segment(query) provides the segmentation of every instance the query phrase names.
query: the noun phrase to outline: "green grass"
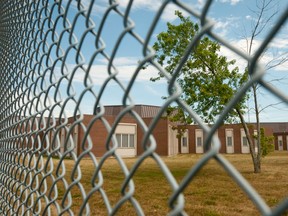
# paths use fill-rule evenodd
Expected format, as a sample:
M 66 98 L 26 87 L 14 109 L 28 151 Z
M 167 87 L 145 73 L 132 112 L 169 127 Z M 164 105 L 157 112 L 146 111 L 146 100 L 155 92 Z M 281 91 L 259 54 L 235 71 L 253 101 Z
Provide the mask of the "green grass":
M 261 215 L 253 203 L 216 161 L 209 162 L 192 180 L 184 191 L 185 201 L 185 211 L 190 215 Z M 262 173 L 254 175 L 250 155 L 224 155 L 259 193 L 268 205 L 272 207 L 276 205 L 288 195 L 288 152 L 275 152 L 263 159 L 262 164 Z M 166 215 L 170 210 L 167 203 L 173 191 L 161 170 L 153 159 L 147 159 L 139 168 L 133 178 L 135 185 L 135 191 L 134 196 L 140 204 L 147 215 Z M 104 181 L 103 187 L 108 196 L 112 206 L 116 204 L 122 196 L 120 192 L 124 178 L 123 174 L 115 159 L 111 158 L 106 161 L 102 170 Z M 201 157 L 201 155 L 192 155 L 180 155 L 173 157 L 163 157 L 164 161 L 167 165 L 179 184 L 187 173 L 197 162 Z M 81 163 L 82 178 L 81 182 L 87 192 L 92 189 L 91 180 L 95 167 L 87 157 Z M 96 192 L 89 202 L 92 211 L 92 215 L 106 215 L 107 211 L 100 193 Z M 75 187 L 72 191 L 74 197 L 73 202 L 72 209 L 76 214 L 83 200 L 80 194 L 80 190 Z M 128 201 L 119 211 L 119 215 L 136 215 L 135 210 Z M 65 163 L 67 170 L 67 179 L 74 164 L 72 160 L 67 160 Z M 131 168 L 138 158 L 123 159 L 128 168 Z M 63 196 L 63 187 L 60 193 Z

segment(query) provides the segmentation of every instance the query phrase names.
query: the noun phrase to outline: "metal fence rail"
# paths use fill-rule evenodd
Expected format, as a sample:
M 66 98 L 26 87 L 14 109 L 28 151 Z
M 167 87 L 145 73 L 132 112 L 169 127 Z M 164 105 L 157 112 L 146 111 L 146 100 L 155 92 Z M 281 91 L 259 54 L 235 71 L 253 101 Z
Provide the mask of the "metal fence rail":
M 206 15 L 211 6 L 212 1 L 208 1 L 201 13 L 179 0 L 163 1 L 161 6 L 155 14 L 155 18 L 143 39 L 135 30 L 135 24 L 129 16 L 134 1 L 129 1 L 125 10 L 115 1 L 108 1 L 104 6 L 96 1 L 48 0 L 35 1 L 31 0 L 0 0 L 0 170 L 0 215 L 34 215 L 77 214 L 71 207 L 73 200 L 72 187 L 81 191 L 79 215 L 89 215 L 91 211 L 89 201 L 94 192 L 99 192 L 110 216 L 115 214 L 124 203 L 130 203 L 137 214 L 142 215 L 144 211 L 133 194 L 135 190 L 133 176 L 142 162 L 149 158 L 155 160 L 165 176 L 173 192 L 170 196 L 170 215 L 185 215 L 183 191 L 191 182 L 198 170 L 210 160 L 215 159 L 253 201 L 262 215 L 277 215 L 288 208 L 288 199 L 284 200 L 276 209 L 270 209 L 258 194 L 226 159 L 219 154 L 220 143 L 218 139 L 213 138 L 214 145 L 210 149 L 187 174 L 179 185 L 164 162 L 155 151 L 157 144 L 151 134 L 155 126 L 169 105 L 174 102 L 183 107 L 211 138 L 227 114 L 253 83 L 257 82 L 288 105 L 288 98 L 262 79 L 265 71 L 258 62 L 259 57 L 288 18 L 288 8 L 287 8 L 258 50 L 253 56 L 249 56 L 239 50 L 211 30 L 214 24 Z M 175 80 L 177 73 L 172 76 L 153 59 L 154 52 L 150 45 L 153 32 L 164 10 L 171 4 L 176 5 L 200 21 L 201 25 L 198 35 L 208 35 L 239 55 L 249 63 L 252 77 L 238 92 L 228 104 L 213 128 L 208 128 L 201 119 L 180 99 L 181 89 Z M 133 109 L 134 105 L 130 92 L 142 67 L 148 63 L 152 65 L 163 74 L 169 83 L 168 90 L 169 95 L 155 119 L 148 127 L 137 113 Z M 117 141 L 113 134 L 122 117 L 129 112 L 141 127 L 144 133 L 143 146 L 145 150 L 131 169 L 127 168 L 122 158 L 116 153 Z M 114 61 L 119 48 L 127 36 L 141 47 L 143 56 L 126 86 L 121 79 Z M 113 207 L 103 187 L 104 178 L 100 170 L 110 156 L 114 156 L 122 170 L 125 177 L 122 188 L 121 197 Z M 118 116 L 116 122 L 110 125 L 103 116 L 105 112 L 101 98 L 111 82 L 116 83 L 125 93 L 122 102 L 125 108 Z M 107 151 L 103 157 L 97 158 L 91 151 L 93 144 L 90 138 L 90 127 L 97 121 L 101 121 L 108 131 L 106 146 Z M 122 20 L 122 29 L 116 37 L 115 45 L 110 50 L 108 41 L 102 30 L 110 24 L 105 21 L 113 14 Z M 106 59 L 107 76 L 99 90 L 95 90 L 91 71 L 95 58 Z M 88 156 L 95 168 L 92 178 L 90 191 L 84 191 L 80 162 Z M 93 104 L 92 110 L 95 115 L 88 125 L 83 123 L 83 100 L 88 94 Z M 85 135 L 81 142 L 82 153 L 77 156 L 74 151 L 76 146 L 71 135 L 75 127 L 80 127 Z M 60 131 L 67 133 L 64 151 L 60 151 Z M 74 163 L 73 170 L 68 174 L 66 170 L 66 162 L 68 156 Z M 68 117 L 71 113 L 74 118 L 73 124 L 68 125 Z M 98 21 L 92 13 L 101 10 Z M 80 87 L 74 81 L 78 75 L 81 79 Z M 66 192 L 60 196 L 58 191 L 61 187 Z M 87 51 L 87 39 L 93 42 Z M 194 46 L 195 40 L 190 46 Z

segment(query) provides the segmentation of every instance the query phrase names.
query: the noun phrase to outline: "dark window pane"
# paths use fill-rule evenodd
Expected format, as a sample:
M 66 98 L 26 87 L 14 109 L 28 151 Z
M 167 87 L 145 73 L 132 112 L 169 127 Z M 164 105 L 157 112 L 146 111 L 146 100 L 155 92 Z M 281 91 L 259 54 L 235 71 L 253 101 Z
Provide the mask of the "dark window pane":
M 127 149 L 128 145 L 128 134 L 122 134 L 122 147 L 126 147 Z
M 242 137 L 243 146 L 248 146 L 248 142 L 247 137 Z
M 129 147 L 134 148 L 135 147 L 134 140 L 134 134 L 130 134 L 129 141 Z
M 183 137 L 182 140 L 182 145 L 183 147 L 187 147 L 187 137 Z
M 233 137 L 229 136 L 227 138 L 227 146 L 232 146 L 232 138 Z
M 118 143 L 118 147 L 121 147 L 121 134 L 116 134 L 116 138 Z
M 202 137 L 197 137 L 197 145 L 198 147 L 202 146 Z

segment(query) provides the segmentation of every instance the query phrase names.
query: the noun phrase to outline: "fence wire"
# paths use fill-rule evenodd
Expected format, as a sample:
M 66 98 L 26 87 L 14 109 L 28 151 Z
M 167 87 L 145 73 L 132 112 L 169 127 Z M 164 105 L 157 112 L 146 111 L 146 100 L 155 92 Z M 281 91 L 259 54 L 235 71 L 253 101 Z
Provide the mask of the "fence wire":
M 157 144 L 152 134 L 154 128 L 169 105 L 175 103 L 184 108 L 189 115 L 200 125 L 210 138 L 221 124 L 231 109 L 254 83 L 258 83 L 288 105 L 288 97 L 263 80 L 264 68 L 257 62 L 260 56 L 286 21 L 288 16 L 287 7 L 254 56 L 249 56 L 212 31 L 214 24 L 206 15 L 214 1 L 207 1 L 201 12 L 180 0 L 163 1 L 143 38 L 136 30 L 137 26 L 130 16 L 134 1 L 129 1 L 124 9 L 115 1 L 101 1 L 41 0 L 37 1 L 29 0 L 0 0 L 0 6 L 0 162 L 0 215 L 91 215 L 93 211 L 92 197 L 95 193 L 99 194 L 108 215 L 116 214 L 123 205 L 129 203 L 138 215 L 143 215 L 145 211 L 134 195 L 136 185 L 133 178 L 139 167 L 146 159 L 151 158 L 157 163 L 172 190 L 169 202 L 170 215 L 186 215 L 184 190 L 190 185 L 197 172 L 210 160 L 216 160 L 253 202 L 262 215 L 279 215 L 288 208 L 288 198 L 272 210 L 239 173 L 219 152 L 221 144 L 217 138 L 213 138 L 214 144 L 190 170 L 179 184 L 164 161 L 155 151 Z M 208 35 L 244 59 L 250 66 L 251 79 L 240 89 L 219 117 L 213 128 L 209 128 L 180 97 L 181 89 L 176 81 L 177 72 L 172 76 L 154 60 L 154 52 L 150 45 L 155 29 L 165 9 L 171 5 L 176 6 L 192 16 L 201 23 L 199 35 Z M 167 79 L 169 95 L 152 123 L 147 125 L 133 109 L 134 105 L 131 90 L 135 84 L 140 70 L 147 63 L 151 64 Z M 117 139 L 113 136 L 116 126 L 127 112 L 134 118 L 143 131 L 144 135 L 142 146 L 145 151 L 137 159 L 134 165 L 129 169 L 117 151 Z M 115 59 L 122 44 L 127 38 L 142 48 L 142 58 L 127 84 L 121 78 Z M 124 176 L 120 197 L 112 204 L 111 199 L 105 191 L 105 183 L 106 179 L 101 170 L 111 155 L 115 158 Z M 118 86 L 124 95 L 122 101 L 123 109 L 117 117 L 115 122 L 110 125 L 104 115 L 105 109 L 101 100 L 111 83 Z M 103 157 L 96 157 L 91 150 L 93 146 L 90 131 L 95 122 L 102 122 L 108 133 L 105 145 L 107 150 Z M 96 89 L 92 68 L 97 58 L 105 62 L 106 76 L 100 88 Z M 85 167 L 80 164 L 89 158 L 93 167 L 89 189 L 82 181 L 88 177 L 83 174 Z M 81 128 L 84 137 L 80 144 L 81 152 L 78 156 L 74 151 L 77 147 L 72 135 L 76 127 Z M 90 108 L 94 115 L 89 123 L 84 122 L 85 102 L 87 96 L 92 104 Z M 118 17 L 120 32 L 110 28 L 110 34 L 104 33 L 109 26 L 109 16 Z M 61 151 L 61 135 L 63 131 L 67 134 L 64 144 L 64 150 Z M 72 196 L 75 189 L 79 191 L 82 196 Z M 73 116 L 73 122 L 68 122 L 68 116 Z M 73 164 L 72 169 L 68 171 L 67 164 Z M 73 208 L 75 202 L 80 203 L 77 209 Z M 198 43 L 196 39 L 190 46 Z M 112 34 L 115 41 L 111 42 Z

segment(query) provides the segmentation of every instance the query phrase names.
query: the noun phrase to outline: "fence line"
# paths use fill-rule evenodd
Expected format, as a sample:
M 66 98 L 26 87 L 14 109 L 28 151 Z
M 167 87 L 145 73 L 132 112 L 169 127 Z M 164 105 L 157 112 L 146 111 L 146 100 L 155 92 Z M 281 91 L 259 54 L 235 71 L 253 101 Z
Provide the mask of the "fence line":
M 0 158 L 0 215 L 56 215 L 69 214 L 90 215 L 93 210 L 91 202 L 93 195 L 97 193 L 109 215 L 116 214 L 123 205 L 130 203 L 138 215 L 143 215 L 145 211 L 134 195 L 136 185 L 133 178 L 142 163 L 150 157 L 157 163 L 172 190 L 170 195 L 169 206 L 171 215 L 185 215 L 185 198 L 183 191 L 188 187 L 199 170 L 210 160 L 216 160 L 253 202 L 262 215 L 279 215 L 288 208 L 287 199 L 274 209 L 270 209 L 261 197 L 236 169 L 219 153 L 221 142 L 213 136 L 229 112 L 252 85 L 257 83 L 288 105 L 287 96 L 263 80 L 265 69 L 259 64 L 258 59 L 287 20 L 288 8 L 283 13 L 258 50 L 253 56 L 249 56 L 213 31 L 214 22 L 207 17 L 207 13 L 214 1 L 207 1 L 201 13 L 181 0 L 163 1 L 144 38 L 132 19 L 133 0 L 124 9 L 115 1 L 108 1 L 104 4 L 100 1 L 45 0 L 33 1 L 2 0 L 0 6 Z M 201 23 L 201 28 L 195 38 L 200 37 L 189 45 L 192 49 L 203 34 L 209 36 L 238 55 L 249 63 L 251 78 L 237 93 L 226 106 L 213 128 L 209 128 L 203 121 L 180 97 L 182 91 L 176 79 L 181 70 L 171 75 L 153 59 L 155 54 L 151 46 L 152 37 L 164 11 L 171 5 L 176 6 L 192 16 Z M 208 135 L 205 146 L 212 140 L 214 144 L 190 170 L 182 181 L 178 183 L 166 164 L 156 151 L 157 143 L 152 133 L 168 107 L 175 102 L 189 114 Z M 136 109 L 131 89 L 135 86 L 141 70 L 148 62 L 167 79 L 168 96 L 154 116 L 153 121 L 148 125 Z M 114 135 L 121 121 L 128 113 L 143 133 L 141 147 L 143 151 L 131 168 L 128 168 L 117 148 L 122 139 Z M 112 155 L 122 170 L 124 179 L 119 198 L 114 206 L 103 188 L 106 180 L 101 169 Z M 122 80 L 119 67 L 115 62 L 122 45 L 127 46 L 127 38 L 142 49 L 142 56 L 128 82 Z M 115 120 L 111 123 L 106 115 L 108 111 L 103 104 L 102 100 L 112 84 L 117 86 L 118 90 L 123 92 L 122 105 L 124 109 L 120 110 Z M 97 157 L 92 149 L 97 144 L 93 142 L 93 136 L 103 135 L 92 133 L 96 124 L 101 124 L 107 134 L 101 148 L 106 150 L 101 157 Z M 94 167 L 89 188 L 85 189 L 83 172 L 85 168 L 82 163 L 89 160 Z M 111 16 L 123 25 L 106 33 Z M 95 79 L 93 68 L 97 62 L 103 66 L 105 73 Z M 87 110 L 94 115 L 87 123 L 85 116 Z M 134 136 L 126 136 L 130 146 L 134 145 Z M 81 193 L 81 198 L 73 196 L 75 189 Z M 75 211 L 74 204 L 75 200 L 82 205 Z M 73 163 L 72 170 L 68 170 L 68 163 Z M 179 70 L 184 65 L 184 61 L 179 66 Z M 191 50 L 184 55 L 190 55 Z

